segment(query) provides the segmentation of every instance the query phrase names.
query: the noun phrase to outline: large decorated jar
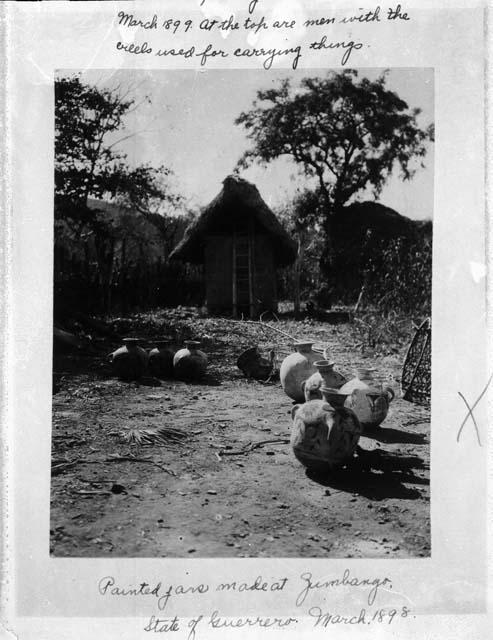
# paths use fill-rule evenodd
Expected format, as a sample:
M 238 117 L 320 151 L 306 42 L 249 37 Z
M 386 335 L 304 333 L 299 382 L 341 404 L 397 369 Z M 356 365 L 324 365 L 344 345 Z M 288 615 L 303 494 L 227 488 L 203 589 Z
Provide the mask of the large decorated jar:
M 295 405 L 292 410 L 291 444 L 295 457 L 307 468 L 319 472 L 328 472 L 345 464 L 352 458 L 362 432 L 362 428 L 355 414 L 349 409 L 342 407 L 337 408 L 333 407 L 322 400 L 313 400 L 300 405 Z
M 316 370 L 314 365 L 315 361 L 320 359 L 320 355 L 312 351 L 313 342 L 303 341 L 294 343 L 295 352 L 287 356 L 283 361 L 280 368 L 280 379 L 283 390 L 289 397 L 297 402 L 304 402 L 304 388 L 303 384 Z
M 356 376 L 340 388 L 340 392 L 348 395 L 345 406 L 354 411 L 364 429 L 373 429 L 379 426 L 387 416 L 390 404 L 396 395 L 390 386 L 383 386 L 374 380 L 373 375 L 374 369 L 368 368 L 360 368 L 356 370 Z

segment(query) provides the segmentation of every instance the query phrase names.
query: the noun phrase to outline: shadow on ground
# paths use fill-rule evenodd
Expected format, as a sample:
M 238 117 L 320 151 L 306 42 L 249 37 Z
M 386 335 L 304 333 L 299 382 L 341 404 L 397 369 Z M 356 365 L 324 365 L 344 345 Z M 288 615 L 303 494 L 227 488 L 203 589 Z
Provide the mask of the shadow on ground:
M 397 429 L 385 427 L 386 428 L 378 428 L 372 431 L 365 431 L 364 436 L 370 439 L 373 439 L 379 442 L 387 444 L 396 444 L 400 443 L 405 444 L 426 444 L 427 442 L 426 434 L 414 432 L 405 431 Z
M 415 488 L 406 486 L 405 484 L 428 485 L 429 481 L 414 474 L 415 469 L 426 469 L 423 459 L 418 456 L 403 456 L 377 450 L 373 451 L 365 451 L 359 448 L 358 454 L 348 466 L 338 471 L 325 474 L 311 470 L 307 470 L 307 477 L 320 485 L 342 491 L 360 495 L 372 500 L 382 500 L 388 498 L 395 498 L 413 500 L 421 497 L 421 493 Z

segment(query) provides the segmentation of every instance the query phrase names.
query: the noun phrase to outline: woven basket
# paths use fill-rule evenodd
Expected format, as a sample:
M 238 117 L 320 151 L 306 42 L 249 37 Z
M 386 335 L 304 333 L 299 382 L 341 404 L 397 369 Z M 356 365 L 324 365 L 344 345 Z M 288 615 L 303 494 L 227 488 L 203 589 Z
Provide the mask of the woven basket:
M 405 400 L 416 403 L 429 406 L 431 401 L 431 321 L 428 317 L 422 323 L 415 334 L 406 355 L 401 378 L 401 385 L 402 395 Z

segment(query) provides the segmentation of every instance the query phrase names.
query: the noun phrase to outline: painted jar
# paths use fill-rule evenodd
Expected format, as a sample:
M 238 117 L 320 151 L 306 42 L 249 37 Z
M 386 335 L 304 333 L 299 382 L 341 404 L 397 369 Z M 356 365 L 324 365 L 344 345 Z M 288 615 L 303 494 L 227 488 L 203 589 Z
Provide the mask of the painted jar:
M 340 392 L 349 394 L 344 406 L 353 410 L 364 429 L 373 429 L 379 426 L 387 416 L 391 401 L 395 398 L 395 393 L 391 387 L 387 386 L 383 386 L 375 381 L 372 374 L 375 369 L 365 368 L 356 369 L 356 376 L 351 380 L 341 387 Z
M 295 405 L 292 410 L 292 422 L 290 442 L 295 456 L 304 466 L 318 472 L 328 472 L 342 466 L 352 458 L 362 432 L 362 428 L 355 414 L 347 408 L 342 407 L 334 408 L 322 400 L 313 400 L 300 405 Z
M 377 383 L 373 377 L 373 374 L 377 369 L 360 367 L 354 371 L 354 377 L 347 382 L 341 387 L 340 391 L 349 395 L 356 389 L 363 389 L 367 390 L 375 388 Z
M 163 340 L 155 343 L 156 346 L 149 352 L 149 370 L 150 374 L 158 378 L 171 378 L 173 375 L 173 361 L 175 353 L 175 349 L 172 348 L 172 342 L 169 340 Z
M 340 389 L 336 388 L 333 388 L 322 385 L 321 392 L 323 400 L 329 404 L 334 408 L 343 408 L 348 397 L 348 393 L 341 393 Z
M 316 370 L 314 363 L 321 357 L 312 350 L 313 342 L 301 341 L 294 343 L 295 352 L 287 356 L 283 361 L 280 368 L 280 379 L 283 390 L 289 397 L 297 402 L 304 402 L 304 389 L 303 384 Z
M 114 374 L 120 379 L 125 381 L 140 380 L 146 373 L 149 358 L 147 353 L 140 345 L 140 339 L 136 338 L 124 338 L 122 346 L 112 353 L 110 357 Z
M 188 340 L 184 342 L 185 347 L 176 352 L 173 359 L 173 368 L 175 377 L 184 381 L 192 381 L 201 379 L 205 374 L 208 360 L 206 354 L 197 348 L 201 345 L 199 341 Z
M 338 389 L 346 382 L 346 378 L 344 376 L 334 369 L 335 363 L 328 360 L 319 360 L 314 362 L 314 366 L 318 370 L 313 374 L 303 383 L 305 401 L 316 399 L 322 399 L 322 386 Z

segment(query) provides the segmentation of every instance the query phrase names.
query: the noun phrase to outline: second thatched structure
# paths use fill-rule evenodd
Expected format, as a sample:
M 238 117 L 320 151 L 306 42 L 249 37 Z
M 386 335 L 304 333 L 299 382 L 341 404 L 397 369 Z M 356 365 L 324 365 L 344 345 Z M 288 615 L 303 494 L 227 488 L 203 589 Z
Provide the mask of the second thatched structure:
M 228 176 L 223 182 L 223 188 L 216 198 L 204 209 L 196 221 L 188 227 L 182 240 L 170 255 L 170 259 L 179 259 L 196 264 L 203 264 L 205 268 L 206 302 L 209 313 L 228 313 L 236 317 L 257 317 L 263 310 L 277 310 L 276 269 L 293 263 L 296 258 L 296 245 L 290 237 L 262 198 L 256 186 L 236 176 Z

